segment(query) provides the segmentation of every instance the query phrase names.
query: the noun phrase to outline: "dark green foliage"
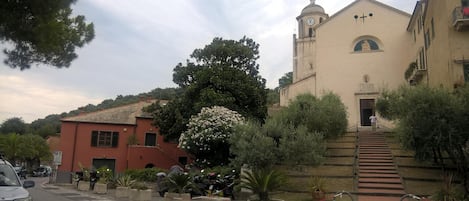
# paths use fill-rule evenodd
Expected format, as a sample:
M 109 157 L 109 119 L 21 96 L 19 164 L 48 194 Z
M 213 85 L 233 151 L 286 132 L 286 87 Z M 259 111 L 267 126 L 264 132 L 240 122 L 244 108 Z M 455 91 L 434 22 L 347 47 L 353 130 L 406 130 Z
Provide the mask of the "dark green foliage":
M 277 146 L 274 140 L 270 137 L 266 136 L 261 132 L 263 130 L 259 124 L 253 122 L 249 122 L 235 128 L 235 133 L 231 136 L 230 141 L 230 152 L 235 156 L 232 160 L 232 164 L 236 167 L 240 167 L 244 164 L 247 164 L 252 167 L 269 167 L 273 165 L 278 159 L 276 151 L 277 150 Z
M 186 125 L 190 117 L 198 113 L 203 107 L 218 106 L 223 106 L 231 110 L 236 111 L 245 117 L 257 119 L 262 122 L 267 114 L 267 91 L 265 88 L 265 80 L 260 77 L 258 73 L 259 66 L 256 62 L 259 56 L 258 45 L 251 39 L 245 37 L 238 41 L 215 38 L 211 44 L 207 45 L 202 49 L 196 49 L 191 55 L 192 61 L 188 60 L 185 65 L 180 63 L 174 68 L 173 81 L 177 84 L 184 90 L 184 94 L 161 110 L 155 113 L 155 124 L 159 126 L 166 140 L 177 140 L 180 134 L 187 129 Z
M 289 132 L 284 134 L 280 141 L 279 152 L 282 154 L 283 160 L 285 164 L 294 166 L 299 165 L 319 165 L 319 163 L 323 161 L 326 150 L 326 146 L 324 142 L 323 135 L 320 133 L 308 133 L 306 126 L 301 126 L 296 129 L 293 129 Z
M 466 190 L 468 193 L 468 171 L 469 159 L 465 153 L 465 149 L 469 139 L 469 127 L 467 122 L 469 121 L 469 87 L 460 88 L 453 92 L 443 88 L 433 88 L 422 86 L 418 86 L 413 88 L 403 87 L 396 91 L 383 93 L 383 97 L 378 99 L 377 106 L 378 111 L 390 119 L 397 120 L 397 129 L 401 142 L 404 147 L 415 151 L 415 157 L 420 160 L 431 160 L 435 163 L 445 167 L 444 155 L 448 155 L 457 168 L 462 177 L 465 184 Z
M 32 63 L 39 63 L 52 65 L 59 68 L 64 67 L 69 67 L 71 63 L 77 56 L 75 49 L 83 46 L 94 38 L 94 28 L 92 23 L 86 24 L 84 16 L 80 15 L 72 17 L 72 9 L 69 7 L 77 0 L 4 0 L 0 5 L 0 41 L 5 41 L 10 43 L 15 47 L 12 49 L 5 49 L 4 52 L 7 56 L 5 63 L 13 68 L 29 69 Z
M 330 93 L 318 99 L 311 95 L 300 95 L 287 107 L 267 119 L 264 125 L 260 125 L 252 122 L 240 126 L 235 129 L 235 133 L 230 140 L 231 146 L 231 153 L 236 157 L 232 161 L 233 165 L 238 166 L 245 164 L 256 168 L 272 166 L 277 163 L 288 164 L 293 166 L 300 165 L 317 165 L 321 163 L 324 157 L 326 149 L 324 140 L 328 137 L 331 138 L 341 136 L 345 131 L 347 123 L 345 107 L 338 96 Z
M 11 133 L 20 134 L 25 134 L 27 129 L 27 124 L 20 118 L 16 117 L 5 120 L 1 125 L 0 128 L 0 134 L 7 134 Z
M 404 76 L 407 81 L 411 76 L 413 72 L 414 72 L 417 67 L 418 67 L 416 62 L 413 62 L 409 64 L 408 68 L 405 72 L 405 75 Z
M 23 135 L 13 134 L 14 133 L 6 135 L 0 135 L 0 151 L 9 161 L 16 162 L 26 162 L 31 165 L 33 164 L 37 165 L 41 164 L 41 161 L 49 161 L 52 159 L 52 155 L 47 144 L 45 140 L 39 136 L 30 134 Z
M 270 106 L 275 104 L 279 104 L 280 100 L 280 95 L 278 90 L 274 89 L 268 89 L 267 96 L 267 105 Z
M 184 174 L 180 173 L 181 174 L 171 174 L 167 177 L 165 179 L 163 182 L 163 186 L 167 187 L 168 188 L 168 192 L 177 193 L 188 193 L 192 191 L 199 192 L 201 191 L 193 181 L 192 177 L 188 174 Z
M 287 86 L 293 82 L 293 72 L 288 72 L 287 74 L 286 72 L 284 76 L 283 76 L 278 80 L 279 84 L 279 88 L 283 88 Z
M 124 175 L 129 175 L 131 178 L 140 182 L 156 182 L 157 177 L 156 176 L 157 173 L 160 172 L 166 172 L 166 170 L 157 168 L 146 168 L 144 169 L 131 169 L 125 170 Z
M 275 170 L 267 169 L 254 169 L 251 171 L 247 171 L 242 174 L 241 179 L 241 186 L 252 191 L 253 193 L 258 195 L 259 201 L 270 201 L 270 193 L 274 191 L 279 189 L 286 184 L 287 180 L 286 176 L 282 173 Z
M 342 135 L 345 133 L 347 126 L 347 115 L 345 106 L 337 95 L 329 93 L 323 96 L 319 99 L 309 94 L 300 95 L 286 108 L 279 113 L 276 118 L 277 118 L 286 125 L 291 125 L 296 128 L 303 124 L 307 128 L 308 132 L 314 133 L 315 132 L 323 133 L 326 138 L 334 138 Z

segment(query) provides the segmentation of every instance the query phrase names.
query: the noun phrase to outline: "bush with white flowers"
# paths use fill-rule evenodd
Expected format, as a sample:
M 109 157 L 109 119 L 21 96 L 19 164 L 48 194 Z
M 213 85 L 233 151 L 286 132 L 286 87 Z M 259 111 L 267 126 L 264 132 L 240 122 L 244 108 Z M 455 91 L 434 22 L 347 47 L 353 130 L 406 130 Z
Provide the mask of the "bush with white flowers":
M 214 106 L 209 108 L 202 108 L 201 112 L 196 115 L 191 117 L 188 124 L 188 129 L 179 137 L 179 147 L 185 150 L 196 157 L 196 162 L 202 166 L 209 166 L 226 165 L 229 161 L 229 149 L 230 145 L 228 140 L 232 134 L 234 126 L 243 122 L 244 118 L 239 113 L 220 106 Z

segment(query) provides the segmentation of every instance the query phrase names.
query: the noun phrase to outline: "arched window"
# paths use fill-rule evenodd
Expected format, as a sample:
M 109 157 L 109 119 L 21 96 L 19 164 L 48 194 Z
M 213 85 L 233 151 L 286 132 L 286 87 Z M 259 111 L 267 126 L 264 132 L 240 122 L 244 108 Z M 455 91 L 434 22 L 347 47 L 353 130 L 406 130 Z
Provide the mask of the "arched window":
M 354 50 L 354 52 L 368 52 L 373 51 L 380 50 L 378 43 L 375 40 L 371 39 L 362 39 L 355 43 Z

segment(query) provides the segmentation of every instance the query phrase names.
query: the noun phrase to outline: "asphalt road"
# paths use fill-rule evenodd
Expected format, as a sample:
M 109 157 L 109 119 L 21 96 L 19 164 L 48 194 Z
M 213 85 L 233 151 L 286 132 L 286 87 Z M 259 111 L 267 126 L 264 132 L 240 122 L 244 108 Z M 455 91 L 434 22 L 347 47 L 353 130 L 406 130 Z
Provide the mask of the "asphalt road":
M 47 177 L 28 177 L 27 180 L 35 181 L 36 184 L 34 188 L 28 189 L 32 196 L 34 201 L 92 201 L 90 200 L 97 201 L 110 201 L 111 199 L 104 197 L 92 195 L 88 193 L 84 193 L 73 190 L 66 188 L 48 185 L 44 185 L 47 183 L 48 179 Z

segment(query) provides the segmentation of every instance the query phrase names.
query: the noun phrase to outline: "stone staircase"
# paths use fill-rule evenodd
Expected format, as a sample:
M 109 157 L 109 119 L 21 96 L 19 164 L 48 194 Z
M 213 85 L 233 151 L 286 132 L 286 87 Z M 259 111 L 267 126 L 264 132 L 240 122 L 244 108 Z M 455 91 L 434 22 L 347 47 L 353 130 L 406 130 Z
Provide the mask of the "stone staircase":
M 404 188 L 402 184 L 401 179 L 396 169 L 393 159 L 391 151 L 387 144 L 383 133 L 368 131 L 359 131 L 358 162 L 358 201 L 373 201 L 377 200 L 384 201 L 399 201 L 401 196 L 405 194 Z

